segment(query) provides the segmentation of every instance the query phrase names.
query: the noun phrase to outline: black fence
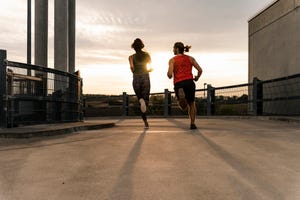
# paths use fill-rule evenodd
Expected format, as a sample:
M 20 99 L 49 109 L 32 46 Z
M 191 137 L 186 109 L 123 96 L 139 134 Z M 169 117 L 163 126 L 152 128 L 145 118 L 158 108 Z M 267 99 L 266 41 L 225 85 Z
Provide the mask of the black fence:
M 83 119 L 82 80 L 80 77 L 79 72 L 73 74 L 45 67 L 9 61 L 6 58 L 6 51 L 0 49 L 0 93 L 1 97 L 0 102 L 1 106 L 0 115 L 1 123 L 0 127 L 11 127 L 23 125 L 48 123 L 81 121 Z
M 221 87 L 214 87 L 208 83 L 207 88 L 205 88 L 196 90 L 196 95 L 195 102 L 197 109 L 197 114 L 201 116 L 224 115 L 246 116 L 249 115 L 273 115 L 296 116 L 300 116 L 300 74 L 296 74 L 296 75 L 264 81 L 254 78 L 252 83 L 248 83 L 237 85 Z M 135 95 L 128 95 L 125 91 L 122 95 L 107 96 L 103 95 L 85 95 L 85 116 L 89 117 L 104 116 L 135 116 L 140 114 L 140 110 L 139 103 Z M 147 113 L 150 115 L 161 116 L 169 116 L 184 115 L 188 112 L 180 110 L 174 92 L 166 89 L 164 92 L 158 93 L 151 93 L 149 105 Z

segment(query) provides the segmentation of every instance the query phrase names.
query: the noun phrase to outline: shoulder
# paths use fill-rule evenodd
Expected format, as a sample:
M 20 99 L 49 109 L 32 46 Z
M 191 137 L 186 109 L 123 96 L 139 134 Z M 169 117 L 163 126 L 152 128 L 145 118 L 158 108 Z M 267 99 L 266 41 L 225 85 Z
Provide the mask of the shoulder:
M 144 53 L 149 57 L 150 57 L 150 53 L 146 52 Z
M 134 54 L 132 56 L 131 54 L 128 58 L 129 62 L 133 62 L 133 58 Z
M 194 57 L 187 55 L 186 55 L 188 59 L 192 62 L 195 60 Z
M 172 57 L 169 61 L 169 63 L 174 63 L 175 57 L 176 56 Z
M 150 57 L 150 53 L 143 51 L 143 54 L 147 56 L 148 57 Z

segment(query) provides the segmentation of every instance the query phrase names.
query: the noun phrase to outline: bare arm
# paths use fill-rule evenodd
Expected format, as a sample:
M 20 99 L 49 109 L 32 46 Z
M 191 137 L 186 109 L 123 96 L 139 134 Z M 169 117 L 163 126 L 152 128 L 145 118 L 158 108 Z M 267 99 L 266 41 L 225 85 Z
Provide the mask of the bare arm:
M 169 60 L 169 66 L 167 74 L 168 78 L 171 79 L 173 75 L 174 65 L 174 59 L 173 58 Z
M 133 58 L 132 54 L 130 57 L 129 55 L 129 60 L 130 68 L 133 74 L 134 70 Z
M 194 79 L 195 81 L 199 81 L 198 80 L 202 74 L 202 69 L 195 59 L 192 57 L 190 57 L 190 59 L 192 63 L 192 65 L 196 68 L 198 72 Z

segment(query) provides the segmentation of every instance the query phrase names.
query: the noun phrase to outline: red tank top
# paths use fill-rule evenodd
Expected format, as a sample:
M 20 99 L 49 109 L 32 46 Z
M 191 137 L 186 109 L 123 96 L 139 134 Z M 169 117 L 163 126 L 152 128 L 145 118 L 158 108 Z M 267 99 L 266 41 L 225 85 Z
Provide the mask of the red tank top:
M 174 78 L 174 84 L 178 83 L 178 82 L 186 80 L 193 79 L 192 68 L 192 64 L 189 58 L 189 56 L 185 55 L 176 55 L 178 56 L 174 56 L 174 72 L 173 70 Z

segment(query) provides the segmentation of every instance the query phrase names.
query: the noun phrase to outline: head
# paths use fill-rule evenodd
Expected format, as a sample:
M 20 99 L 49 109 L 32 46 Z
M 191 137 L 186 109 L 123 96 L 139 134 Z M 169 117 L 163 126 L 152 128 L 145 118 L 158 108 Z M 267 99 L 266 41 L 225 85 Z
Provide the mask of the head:
M 141 51 L 144 47 L 143 41 L 139 38 L 135 39 L 131 46 L 131 48 L 132 48 L 136 51 Z
M 184 52 L 189 52 L 189 48 L 190 50 L 191 46 L 186 46 L 188 45 L 184 46 L 184 44 L 181 42 L 177 42 L 174 44 L 173 51 L 175 55 L 180 54 L 184 54 Z

